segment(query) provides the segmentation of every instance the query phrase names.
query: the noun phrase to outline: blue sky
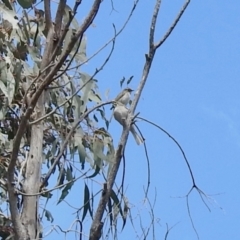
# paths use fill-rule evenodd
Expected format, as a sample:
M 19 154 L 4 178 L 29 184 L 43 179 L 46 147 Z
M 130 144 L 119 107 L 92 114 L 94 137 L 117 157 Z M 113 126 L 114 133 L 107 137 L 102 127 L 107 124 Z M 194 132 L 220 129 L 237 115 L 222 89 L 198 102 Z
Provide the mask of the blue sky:
M 141 112 L 141 116 L 159 125 L 170 133 L 182 146 L 191 166 L 197 186 L 212 198 L 208 203 L 211 213 L 205 206 L 196 191 L 191 192 L 189 203 L 194 224 L 201 240 L 209 240 L 213 239 L 224 240 L 229 239 L 236 240 L 240 238 L 239 219 L 240 215 L 238 186 L 240 181 L 239 171 L 240 167 L 240 105 L 239 98 L 240 86 L 239 82 L 240 70 L 240 17 L 239 13 L 240 5 L 239 1 L 192 1 L 179 23 L 171 35 L 158 51 L 155 57 L 148 80 L 140 100 L 137 110 Z M 197 239 L 189 218 L 186 205 L 186 199 L 182 198 L 191 188 L 191 179 L 186 165 L 180 151 L 171 139 L 155 128 L 143 122 L 137 123 L 145 138 L 149 154 L 151 169 L 151 181 L 149 199 L 153 203 L 155 190 L 157 195 L 154 211 L 156 220 L 156 239 L 163 239 L 166 232 L 166 222 L 169 227 L 178 224 L 170 231 L 168 239 L 173 240 L 188 240 Z M 151 0 L 145 1 L 141 0 L 124 32 L 117 39 L 115 48 L 112 58 L 102 72 L 96 77 L 99 82 L 99 89 L 103 96 L 108 88 L 110 92 L 110 98 L 114 98 L 120 90 L 119 82 L 123 76 L 128 77 L 135 75 L 129 87 L 136 89 L 140 80 L 145 59 L 144 55 L 148 49 L 148 38 L 150 21 L 155 1 Z M 137 146 L 130 134 L 126 151 L 126 169 L 125 182 L 126 194 L 131 204 L 136 230 L 141 234 L 138 214 L 140 213 L 144 226 L 148 227 L 150 222 L 148 205 L 143 203 L 144 197 L 143 187 L 147 185 L 147 165 L 143 146 Z M 99 14 L 94 22 L 95 27 L 91 27 L 87 32 L 88 43 L 87 52 L 89 57 L 109 40 L 113 34 L 112 22 L 118 30 L 124 22 L 132 6 L 132 0 L 114 1 L 115 11 L 111 13 L 111 1 L 103 1 Z M 160 39 L 172 22 L 184 2 L 179 0 L 169 1 L 164 0 L 158 18 L 156 40 Z M 65 229 L 69 228 L 74 218 L 73 211 L 65 202 L 55 207 L 56 202 L 53 198 L 48 206 L 55 219 L 54 223 L 60 225 Z M 83 187 L 79 181 L 67 198 L 68 203 L 78 208 L 83 204 Z M 90 74 L 102 63 L 109 51 L 109 47 L 81 69 Z M 135 232 L 128 219 L 127 225 L 123 232 L 119 234 L 119 239 L 137 239 Z M 116 146 L 121 133 L 121 127 L 113 121 L 110 128 Z M 81 22 L 86 14 L 86 10 L 89 3 L 83 3 L 79 10 L 78 19 Z M 62 234 L 51 233 L 46 239 L 65 239 Z M 88 182 L 91 186 L 96 184 L 96 189 L 100 188 L 103 181 L 98 179 L 98 182 Z M 74 239 L 74 235 L 69 234 L 66 239 Z M 85 234 L 89 233 L 88 229 L 84 229 Z M 121 172 L 117 180 L 121 180 Z M 148 239 L 152 239 L 151 233 Z M 91 222 L 89 217 L 87 222 Z

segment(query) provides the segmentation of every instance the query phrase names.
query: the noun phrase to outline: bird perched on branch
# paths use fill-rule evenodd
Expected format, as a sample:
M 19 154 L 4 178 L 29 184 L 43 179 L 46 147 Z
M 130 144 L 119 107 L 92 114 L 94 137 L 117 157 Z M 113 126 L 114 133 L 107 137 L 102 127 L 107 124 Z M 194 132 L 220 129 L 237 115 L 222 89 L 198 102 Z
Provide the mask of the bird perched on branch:
M 115 99 L 116 102 L 119 102 L 126 106 L 129 102 L 130 101 L 131 93 L 133 90 L 130 88 L 126 88 L 121 92 L 119 93 Z
M 130 88 L 126 88 L 118 94 L 114 100 L 117 102 L 119 102 L 126 106 L 129 102 L 130 101 L 131 93 L 133 90 Z M 111 114 L 110 121 L 111 123 L 112 116 Z M 115 107 L 114 106 L 110 108 L 112 109 L 111 110 Z
M 116 121 L 118 121 L 124 128 L 125 122 L 129 113 L 129 110 L 120 102 L 114 102 L 113 104 L 115 108 L 114 107 L 114 112 L 113 114 Z M 137 144 L 139 145 L 144 142 L 143 138 L 138 134 L 134 126 L 134 123 L 133 123 L 130 128 L 130 132 L 131 132 Z

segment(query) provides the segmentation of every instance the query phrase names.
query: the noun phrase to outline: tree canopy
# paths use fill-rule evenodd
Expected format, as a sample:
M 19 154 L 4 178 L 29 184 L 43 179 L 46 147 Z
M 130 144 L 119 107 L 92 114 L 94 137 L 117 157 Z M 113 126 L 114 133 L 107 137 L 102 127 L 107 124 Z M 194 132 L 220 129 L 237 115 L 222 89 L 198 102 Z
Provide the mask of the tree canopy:
M 104 225 L 108 229 L 104 235 L 112 234 L 113 238 L 117 238 L 117 232 L 123 230 L 129 217 L 130 206 L 124 188 L 124 173 L 120 182 L 115 181 L 120 165 L 124 164 L 125 158 L 124 152 L 129 134 L 134 126 L 139 135 L 144 139 L 135 121 L 140 119 L 153 125 L 160 131 L 170 137 L 180 150 L 190 173 L 192 185 L 186 197 L 195 189 L 202 198 L 208 197 L 196 184 L 190 165 L 183 149 L 176 139 L 165 130 L 156 124 L 140 117 L 135 111 L 149 74 L 156 52 L 168 38 L 178 23 L 191 1 L 186 1 L 162 38 L 157 38 L 155 34 L 157 19 L 161 4 L 161 0 L 156 0 L 149 26 L 148 47 L 144 60 L 141 79 L 133 97 L 128 106 L 127 116 L 124 120 L 122 134 L 117 147 L 113 143 L 113 137 L 109 128 L 112 120 L 108 116 L 110 106 L 119 100 L 109 98 L 107 93 L 104 97 L 99 90 L 98 75 L 109 62 L 116 46 L 116 41 L 129 22 L 140 1 L 135 1 L 123 25 L 119 29 L 113 24 L 113 36 L 95 53 L 91 56 L 87 56 L 87 31 L 90 27 L 94 27 L 94 20 L 105 1 L 98 0 L 92 1 L 88 12 L 86 12 L 83 19 L 79 12 L 84 1 L 78 0 L 70 2 L 65 0 L 57 2 L 48 0 L 41 1 L 33 0 L 19 0 L 15 1 L 5 0 L 0 4 L 1 13 L 0 32 L 0 107 L 1 175 L 1 194 L 2 204 L 11 210 L 8 214 L 1 210 L 0 235 L 3 239 L 41 239 L 45 238 L 43 218 L 50 222 L 55 221 L 47 203 L 57 189 L 61 192 L 56 205 L 68 200 L 68 195 L 77 181 L 82 181 L 84 186 L 82 200 L 83 204 L 76 212 L 76 219 L 70 231 L 75 231 L 79 239 L 87 238 L 91 240 L 101 239 Z M 108 54 L 93 74 L 82 71 L 84 64 L 91 64 L 91 60 L 106 46 L 110 46 Z M 151 216 L 154 219 L 153 208 L 148 198 L 148 193 L 150 182 L 148 175 L 148 183 L 145 190 L 146 201 L 149 201 Z M 117 81 L 122 86 L 129 85 L 134 77 L 130 76 Z M 148 162 L 148 172 L 149 176 L 149 162 L 146 144 L 145 149 L 145 155 Z M 93 189 L 91 185 L 95 181 L 102 182 Z M 150 226 L 143 239 L 147 237 L 152 226 Z M 40 201 L 44 201 L 44 207 L 40 207 Z M 90 225 L 86 220 L 88 216 L 91 220 Z M 110 3 L 114 12 L 114 1 Z M 88 179 L 94 180 L 89 184 Z M 166 238 L 169 232 L 168 228 Z

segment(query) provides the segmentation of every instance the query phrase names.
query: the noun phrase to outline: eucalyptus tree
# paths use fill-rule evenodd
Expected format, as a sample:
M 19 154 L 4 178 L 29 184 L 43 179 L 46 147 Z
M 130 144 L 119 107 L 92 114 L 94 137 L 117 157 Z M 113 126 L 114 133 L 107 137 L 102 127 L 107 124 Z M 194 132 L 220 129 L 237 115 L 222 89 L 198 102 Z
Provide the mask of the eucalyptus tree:
M 40 199 L 45 199 L 46 203 L 56 189 L 61 189 L 61 194 L 58 204 L 65 199 L 77 181 L 81 181 L 84 177 L 93 178 L 102 173 L 103 168 L 107 169 L 107 175 L 102 178 L 104 182 L 103 187 L 100 191 L 100 198 L 95 211 L 91 203 L 95 195 L 91 193 L 87 184 L 85 184 L 82 211 L 81 225 L 88 213 L 93 219 L 89 230 L 80 228 L 79 236 L 89 231 L 88 235 L 91 240 L 100 239 L 104 224 L 102 220 L 104 215 L 109 216 L 111 228 L 116 218 L 113 213 L 120 215 L 125 226 L 129 207 L 125 196 L 114 190 L 114 184 L 124 151 L 138 101 L 147 79 L 156 52 L 171 33 L 189 4 L 190 0 L 186 2 L 171 26 L 161 40 L 154 39 L 157 18 L 160 7 L 161 1 L 157 0 L 153 11 L 149 37 L 149 49 L 145 57 L 145 63 L 142 77 L 129 111 L 118 146 L 114 149 L 112 135 L 108 130 L 109 122 L 105 114 L 105 106 L 113 101 L 103 101 L 98 90 L 98 83 L 95 78 L 108 62 L 114 49 L 115 40 L 124 28 L 137 7 L 138 1 L 134 2 L 128 18 L 121 30 L 114 29 L 115 33 L 110 41 L 106 45 L 111 44 L 112 48 L 107 58 L 94 73 L 85 73 L 81 71 L 81 66 L 88 62 L 93 56 L 87 58 L 86 53 L 87 40 L 86 34 L 102 6 L 102 0 L 94 0 L 82 23 L 78 23 L 78 8 L 83 4 L 81 0 L 70 1 L 62 0 L 58 2 L 47 0 L 42 1 L 34 0 L 3 0 L 0 4 L 1 19 L 0 38 L 0 134 L 1 148 L 0 153 L 1 163 L 0 167 L 1 175 L 0 181 L 2 205 L 6 205 L 10 210 L 10 215 L 1 209 L 0 236 L 4 239 L 40 239 L 44 238 L 42 219 L 43 214 L 50 222 L 54 219 L 47 207 L 40 209 L 39 204 Z M 80 167 L 73 160 L 78 157 L 83 175 L 75 176 L 74 169 Z M 89 176 L 84 170 L 87 163 L 93 171 Z M 51 182 L 52 173 L 58 176 L 56 182 Z M 102 120 L 103 125 L 97 123 L 99 116 Z

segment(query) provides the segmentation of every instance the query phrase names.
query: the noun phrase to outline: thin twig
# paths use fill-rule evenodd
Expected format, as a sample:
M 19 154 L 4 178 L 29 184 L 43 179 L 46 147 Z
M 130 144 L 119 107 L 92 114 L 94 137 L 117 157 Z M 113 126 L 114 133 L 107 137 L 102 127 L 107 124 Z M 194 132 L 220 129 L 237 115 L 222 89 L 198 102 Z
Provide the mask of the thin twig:
M 114 36 L 93 54 L 93 55 L 83 62 L 75 66 L 68 69 L 68 71 L 76 68 L 80 67 L 86 63 L 87 63 L 97 55 L 104 49 L 112 42 L 115 41 L 116 37 L 118 37 L 122 32 L 125 28 L 130 20 L 133 14 L 134 10 L 135 10 L 139 0 L 137 0 L 131 10 L 129 15 L 128 16 L 128 17 L 123 25 L 118 32 Z
M 166 134 L 167 136 L 173 140 L 180 150 L 183 156 L 189 170 L 193 184 L 194 186 L 195 184 L 195 182 L 191 167 L 190 166 L 189 162 L 184 151 L 181 146 L 176 139 L 165 130 L 163 128 L 156 124 L 146 119 L 141 117 L 137 117 L 137 118 L 146 122 L 156 127 Z
M 82 89 L 93 79 L 91 78 L 87 81 L 80 87 L 66 100 L 62 103 L 56 107 L 51 111 L 45 115 L 40 118 L 35 120 L 31 122 L 29 122 L 29 125 L 32 125 L 37 123 L 45 119 L 50 116 L 54 113 L 64 105 L 72 99 L 73 99 L 73 97 L 77 95 L 81 89 Z
M 49 193 L 53 191 L 61 188 L 68 185 L 73 183 L 75 182 L 86 175 L 86 173 L 84 173 L 84 174 L 78 177 L 67 182 L 60 185 L 58 185 L 50 189 L 42 191 L 35 193 L 28 194 L 20 191 L 21 190 L 17 190 L 16 193 L 23 196 L 39 196 L 43 194 Z

